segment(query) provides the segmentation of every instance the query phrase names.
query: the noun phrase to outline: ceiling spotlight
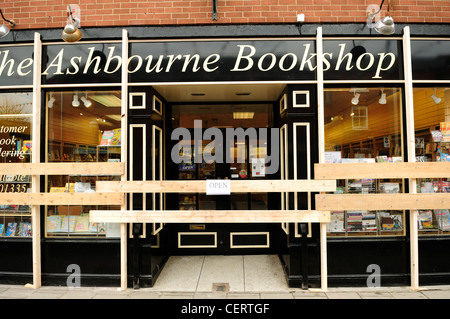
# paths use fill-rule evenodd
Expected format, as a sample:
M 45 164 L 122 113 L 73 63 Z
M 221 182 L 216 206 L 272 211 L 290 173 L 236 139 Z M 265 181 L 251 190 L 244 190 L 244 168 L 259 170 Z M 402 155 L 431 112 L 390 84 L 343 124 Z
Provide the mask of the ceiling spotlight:
M 380 103 L 378 104 L 385 104 L 387 103 L 386 96 L 386 92 L 385 94 L 383 89 L 381 89 L 381 96 L 378 102 Z
M 55 99 L 53 96 L 53 93 L 50 93 L 50 97 L 48 101 L 47 106 L 48 108 L 52 108 L 54 103 Z
M 80 30 L 78 29 L 80 26 L 80 13 L 79 15 L 80 10 L 78 6 L 76 5 L 68 5 L 67 10 L 68 14 L 66 27 L 65 25 L 62 35 L 62 39 L 66 42 L 76 42 L 82 38 L 82 34 Z M 72 10 L 71 6 L 72 6 L 76 9 L 72 13 Z
M 0 38 L 2 38 L 6 36 L 10 31 L 10 29 L 6 27 L 6 26 L 2 24 L 0 27 Z M 0 8 L 0 13 L 3 20 L 9 23 L 9 24 L 12 30 L 15 26 L 17 24 L 13 21 L 15 20 L 9 20 L 5 19 L 1 10 Z
M 355 96 L 351 99 L 351 103 L 354 105 L 356 105 L 360 102 L 359 101 L 360 94 L 355 92 L 354 95 Z
M 435 104 L 439 104 L 442 100 L 442 99 L 436 96 L 436 88 L 434 89 L 434 93 L 435 94 L 431 95 L 431 97 L 433 100 Z
M 389 14 L 389 9 L 390 5 L 388 0 L 388 4 L 387 15 L 382 19 L 378 20 L 378 22 L 374 23 L 373 21 L 375 17 L 375 16 L 379 14 L 382 8 L 384 1 L 385 0 L 382 0 L 378 11 L 369 13 L 366 24 L 370 29 L 374 28 L 378 33 L 386 35 L 390 35 L 394 33 L 395 31 L 395 27 L 393 19 Z
M 73 97 L 72 106 L 75 107 L 79 107 L 80 103 L 78 98 L 78 94 L 74 94 Z
M 87 94 L 86 92 L 86 96 L 83 96 L 80 98 L 83 102 L 85 107 L 87 108 L 91 106 L 92 104 L 92 102 L 91 101 L 87 99 Z

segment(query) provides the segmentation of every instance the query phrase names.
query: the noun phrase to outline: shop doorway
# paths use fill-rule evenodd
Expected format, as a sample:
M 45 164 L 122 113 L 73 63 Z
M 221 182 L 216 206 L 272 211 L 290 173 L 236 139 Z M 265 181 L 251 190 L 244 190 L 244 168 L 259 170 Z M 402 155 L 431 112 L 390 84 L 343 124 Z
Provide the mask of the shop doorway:
M 276 179 L 278 171 L 266 171 L 267 163 L 274 152 L 278 153 L 278 149 L 272 150 L 271 145 L 278 147 L 278 134 L 274 137 L 270 133 L 274 125 L 273 111 L 275 104 L 266 102 L 238 104 L 223 103 L 193 104 L 181 104 L 171 105 L 171 139 L 168 147 L 176 158 L 170 158 L 167 178 L 173 180 L 198 180 L 217 179 L 240 180 L 265 179 Z M 178 224 L 165 226 L 172 240 L 170 250 L 172 255 L 185 254 L 226 254 L 277 253 L 280 225 L 246 224 Z M 279 198 L 272 198 L 276 194 L 262 193 L 233 193 L 229 195 L 210 195 L 198 193 L 167 195 L 172 197 L 167 201 L 168 209 L 191 210 L 259 210 L 276 209 L 280 204 Z M 176 135 L 180 128 L 182 134 Z

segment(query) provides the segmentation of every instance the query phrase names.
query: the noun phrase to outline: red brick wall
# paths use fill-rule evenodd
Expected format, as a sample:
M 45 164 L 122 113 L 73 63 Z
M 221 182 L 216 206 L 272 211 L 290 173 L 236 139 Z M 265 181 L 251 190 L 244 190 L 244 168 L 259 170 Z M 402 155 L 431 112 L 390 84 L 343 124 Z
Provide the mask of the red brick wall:
M 296 22 L 296 14 L 305 13 L 305 23 L 332 22 L 357 22 L 364 23 L 366 18 L 366 10 L 369 4 L 379 5 L 382 0 L 217 0 L 218 6 L 218 21 L 212 21 L 212 0 L 37 0 L 0 0 L 0 6 L 7 20 L 13 19 L 17 24 L 16 29 L 61 28 L 65 25 L 66 17 L 66 8 L 68 4 L 79 4 L 82 13 L 81 22 L 81 27 L 97 26 L 156 25 L 228 24 L 263 23 L 291 23 Z M 396 23 L 450 23 L 450 0 L 390 0 L 390 12 Z M 382 16 L 386 13 L 388 6 L 388 0 L 384 2 Z

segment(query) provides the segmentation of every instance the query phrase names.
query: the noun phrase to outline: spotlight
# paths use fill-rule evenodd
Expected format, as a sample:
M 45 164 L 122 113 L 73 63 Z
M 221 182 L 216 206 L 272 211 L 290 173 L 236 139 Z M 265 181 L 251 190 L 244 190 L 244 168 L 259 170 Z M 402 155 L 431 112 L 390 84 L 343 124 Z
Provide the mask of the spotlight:
M 386 96 L 386 92 L 385 94 L 383 88 L 381 91 L 381 96 L 378 102 L 380 103 L 378 104 L 385 104 L 387 103 Z
M 47 104 L 48 108 L 52 108 L 55 100 L 55 98 L 54 98 L 52 93 L 50 93 L 50 97 L 48 102 Z
M 366 25 L 370 28 L 374 28 L 378 33 L 386 35 L 390 35 L 394 33 L 395 31 L 395 27 L 393 19 L 389 14 L 389 5 L 390 7 L 389 0 L 388 1 L 388 3 L 387 16 L 375 23 L 373 23 L 373 21 L 376 15 L 379 14 L 382 8 L 384 1 L 385 0 L 382 0 L 378 11 L 369 13 Z
M 436 88 L 434 89 L 434 93 L 435 94 L 431 95 L 431 97 L 433 100 L 435 104 L 439 104 L 442 100 L 442 99 L 436 96 Z
M 360 94 L 355 92 L 354 95 L 355 96 L 351 99 L 351 103 L 354 105 L 356 105 L 360 102 L 359 101 Z
M 80 103 L 78 98 L 78 94 L 74 94 L 73 97 L 72 106 L 75 107 L 79 107 Z
M 85 107 L 87 108 L 91 106 L 92 104 L 92 102 L 91 101 L 87 99 L 87 93 L 86 96 L 83 96 L 80 98 L 83 102 Z
M 72 11 L 71 5 L 67 5 L 69 6 L 67 8 L 68 14 L 67 23 L 62 33 L 62 39 L 66 42 L 76 42 L 82 38 L 82 34 L 80 30 L 78 28 L 80 27 L 79 8 L 77 5 L 72 5 L 78 10 L 74 11 L 78 13 L 75 17 Z
M 10 31 L 10 29 L 6 27 L 6 26 L 2 24 L 0 27 L 0 38 L 2 38 L 6 36 Z M 0 8 L 0 12 L 2 19 L 7 22 L 8 22 L 12 30 L 14 28 L 16 24 L 14 21 L 15 20 L 9 20 L 5 19 L 5 18 Z
M 395 28 L 393 19 L 391 16 L 387 16 L 380 20 L 379 20 L 376 24 L 374 28 L 378 33 L 386 35 L 390 35 L 394 33 L 395 32 Z

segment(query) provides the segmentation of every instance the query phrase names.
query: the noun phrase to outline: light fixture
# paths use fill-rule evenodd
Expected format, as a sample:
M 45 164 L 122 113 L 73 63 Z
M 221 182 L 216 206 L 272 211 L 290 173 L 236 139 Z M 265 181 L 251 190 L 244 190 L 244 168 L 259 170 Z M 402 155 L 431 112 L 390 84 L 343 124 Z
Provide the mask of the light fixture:
M 373 21 L 376 15 L 381 11 L 383 4 L 385 0 L 382 0 L 378 11 L 369 13 L 366 25 L 370 28 L 371 28 L 375 29 L 378 33 L 386 35 L 390 35 L 394 33 L 395 31 L 395 27 L 393 19 L 389 14 L 389 9 L 390 5 L 389 0 L 388 1 L 388 5 L 387 14 L 384 18 L 379 20 L 375 23 L 373 23 Z
M 442 99 L 436 96 L 436 88 L 434 89 L 434 93 L 435 94 L 431 95 L 431 97 L 433 100 L 435 104 L 439 104 L 442 100 Z
M 380 20 L 376 23 L 376 24 L 374 28 L 378 33 L 386 35 L 390 35 L 394 33 L 395 31 L 395 27 L 393 19 L 391 16 L 387 16 Z
M 72 106 L 75 107 L 79 107 L 80 103 L 78 98 L 78 94 L 74 94 L 73 97 Z
M 380 103 L 378 104 L 385 104 L 387 103 L 386 96 L 386 92 L 385 94 L 383 89 L 381 89 L 381 96 L 378 102 Z
M 52 108 L 54 103 L 55 99 L 53 96 L 53 93 L 50 93 L 50 97 L 48 101 L 47 106 L 48 108 Z
M 253 119 L 254 115 L 254 112 L 233 112 L 233 119 Z
M 67 19 L 67 23 L 62 33 L 62 39 L 66 42 L 76 42 L 82 38 L 82 34 L 80 30 L 78 29 L 80 26 L 80 16 L 79 12 L 80 12 L 79 6 L 75 5 L 68 5 L 67 9 L 68 15 Z M 75 10 L 73 13 L 71 6 L 73 6 Z
M 91 101 L 87 99 L 87 92 L 86 95 L 81 97 L 80 99 L 83 101 L 85 107 L 88 108 L 92 105 L 92 102 Z
M 359 103 L 359 99 L 360 95 L 359 93 L 354 92 L 354 96 L 351 100 L 351 102 L 353 105 L 357 105 Z
M 6 27 L 6 26 L 2 24 L 0 27 L 0 38 L 2 38 L 6 36 L 10 31 L 10 29 Z M 9 20 L 5 19 L 5 18 L 1 10 L 0 8 L 0 12 L 2 19 L 7 22 L 8 22 L 12 30 L 14 28 L 16 24 L 14 20 Z

